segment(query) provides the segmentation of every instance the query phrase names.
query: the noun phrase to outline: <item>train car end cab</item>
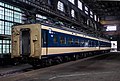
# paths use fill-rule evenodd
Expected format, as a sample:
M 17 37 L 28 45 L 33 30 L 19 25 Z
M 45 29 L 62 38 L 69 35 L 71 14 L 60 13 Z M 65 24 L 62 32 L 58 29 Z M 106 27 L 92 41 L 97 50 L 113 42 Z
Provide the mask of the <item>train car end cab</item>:
M 41 41 L 40 43 L 41 39 L 41 33 L 40 35 L 41 29 L 41 25 L 39 24 L 33 24 L 29 25 L 24 25 L 14 26 L 12 29 L 12 56 L 11 56 L 12 58 L 23 57 L 33 57 L 42 58 L 40 57 L 41 51 Z

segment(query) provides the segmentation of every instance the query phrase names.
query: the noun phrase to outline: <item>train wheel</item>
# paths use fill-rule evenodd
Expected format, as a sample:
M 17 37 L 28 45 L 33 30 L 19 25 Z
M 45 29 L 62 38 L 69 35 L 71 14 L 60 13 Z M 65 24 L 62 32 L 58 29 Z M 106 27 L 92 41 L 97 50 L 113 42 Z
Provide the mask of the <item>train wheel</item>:
M 77 54 L 75 57 L 76 61 L 77 60 L 79 59 L 79 55 Z
M 84 58 L 84 53 L 83 54 L 82 52 L 81 57 Z
M 46 65 L 46 64 L 45 60 L 41 60 L 40 65 L 43 69 Z
M 53 59 L 54 62 L 53 63 L 54 65 L 62 63 L 63 61 L 62 57 L 59 56 L 54 58 Z
M 30 64 L 35 68 L 38 66 L 35 64 Z
M 63 62 L 62 57 L 57 57 L 60 64 L 61 63 Z
M 45 66 L 47 66 L 48 68 L 49 64 L 49 60 L 47 58 L 45 61 Z
M 53 60 L 51 59 L 46 59 L 45 65 L 47 66 L 51 66 L 53 64 Z
M 65 56 L 65 62 L 68 62 L 69 61 L 69 57 L 67 56 Z
M 72 58 L 73 61 L 77 59 L 75 59 L 76 57 L 76 55 L 73 55 Z
M 52 59 L 48 59 L 49 66 L 51 66 L 53 64 L 53 60 Z

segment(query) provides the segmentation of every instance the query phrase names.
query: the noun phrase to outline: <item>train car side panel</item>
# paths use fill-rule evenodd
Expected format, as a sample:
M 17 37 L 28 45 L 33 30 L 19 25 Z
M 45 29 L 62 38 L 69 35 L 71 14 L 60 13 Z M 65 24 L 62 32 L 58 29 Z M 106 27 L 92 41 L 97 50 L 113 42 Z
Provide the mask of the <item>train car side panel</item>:
M 40 43 L 41 39 L 41 32 L 40 34 L 41 30 L 41 25 L 39 24 L 32 24 L 30 25 L 24 25 L 16 26 L 12 28 L 12 57 L 11 55 L 12 58 L 17 57 L 21 57 L 26 54 L 23 54 L 23 50 L 27 49 L 23 47 L 25 47 L 26 46 L 22 46 L 24 45 L 23 42 L 30 40 L 30 43 L 27 47 L 30 46 L 30 48 L 26 50 L 30 51 L 29 57 L 35 57 L 40 58 L 41 54 L 40 56 L 41 52 L 41 41 Z M 27 39 L 22 40 L 23 32 L 24 30 L 26 32 L 29 28 L 30 32 L 29 30 L 30 35 L 29 39 L 25 40 Z

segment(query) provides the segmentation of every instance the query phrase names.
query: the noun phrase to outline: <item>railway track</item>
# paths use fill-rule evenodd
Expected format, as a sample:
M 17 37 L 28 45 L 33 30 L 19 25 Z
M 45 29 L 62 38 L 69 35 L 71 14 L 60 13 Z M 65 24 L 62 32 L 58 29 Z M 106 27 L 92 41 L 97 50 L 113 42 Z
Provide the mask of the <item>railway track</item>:
M 4 68 L 0 68 L 0 78 L 13 75 L 20 73 L 26 72 L 29 71 L 36 69 L 31 66 L 26 64 L 24 65 L 25 64 L 21 65 L 15 66 L 10 66 L 6 68 L 4 66 Z M 3 71 L 1 70 L 3 69 Z
M 13 76 L 17 74 L 26 72 L 39 69 L 44 68 L 49 66 L 40 67 L 42 66 L 32 67 L 33 66 L 26 64 L 24 67 L 24 63 L 22 66 L 17 65 L 17 66 L 10 67 L 10 66 L 6 68 L 2 67 L 4 68 L 0 68 L 0 78 L 4 77 Z M 3 71 L 1 70 L 4 69 Z
M 12 69 L 11 67 L 11 70 L 5 71 L 0 72 L 0 78 L 4 77 L 13 76 L 17 74 L 26 72 L 35 70 L 47 67 L 49 66 L 40 67 L 42 66 L 33 67 L 28 65 L 28 67 L 23 68 L 25 67 L 22 68 L 18 68 L 19 66 L 18 64 L 18 67 Z M 0 69 L 2 69 L 1 67 Z M 24 66 L 24 65 L 23 64 L 23 66 Z M 52 64 L 52 66 L 53 66 L 53 65 Z M 20 67 L 21 67 L 21 66 L 20 65 Z M 16 69 L 17 68 L 19 69 Z
M 9 76 L 13 76 L 17 74 L 26 72 L 39 69 L 44 68 L 49 66 L 42 67 L 38 66 L 39 67 L 33 67 L 27 64 L 26 65 L 22 64 L 24 65 L 18 66 L 20 65 L 16 66 L 11 67 L 13 68 L 9 67 L 11 69 L 5 68 L 7 69 L 1 68 L 0 69 L 0 78 Z M 94 56 L 81 59 L 79 60 L 84 61 L 90 59 L 101 59 L 107 57 L 108 54 L 101 54 L 103 55 L 98 55 Z M 1 70 L 4 69 L 4 71 Z M 64 61 L 64 63 L 65 63 L 65 62 Z M 53 66 L 53 65 L 52 64 L 52 66 Z M 6 71 L 7 70 L 9 71 Z

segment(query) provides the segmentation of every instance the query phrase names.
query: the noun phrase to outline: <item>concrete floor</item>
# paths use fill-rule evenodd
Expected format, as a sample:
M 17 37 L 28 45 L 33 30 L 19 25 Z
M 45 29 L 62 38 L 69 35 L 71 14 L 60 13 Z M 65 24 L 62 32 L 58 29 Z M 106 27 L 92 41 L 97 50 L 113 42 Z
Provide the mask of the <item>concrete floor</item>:
M 114 53 L 116 52 L 112 53 L 111 53 L 104 55 L 92 58 L 90 57 L 91 58 L 86 58 L 81 60 L 73 61 L 66 63 L 54 66 L 44 68 L 36 70 L 31 71 L 24 73 L 17 74 L 13 76 L 5 77 L 0 78 L 0 81 L 120 81 L 120 53 Z
M 14 66 L 12 65 L 0 66 L 0 74 L 4 73 L 8 73 L 14 71 L 18 71 L 22 69 L 31 68 L 32 66 L 28 64 L 19 64 L 21 65 Z

